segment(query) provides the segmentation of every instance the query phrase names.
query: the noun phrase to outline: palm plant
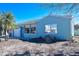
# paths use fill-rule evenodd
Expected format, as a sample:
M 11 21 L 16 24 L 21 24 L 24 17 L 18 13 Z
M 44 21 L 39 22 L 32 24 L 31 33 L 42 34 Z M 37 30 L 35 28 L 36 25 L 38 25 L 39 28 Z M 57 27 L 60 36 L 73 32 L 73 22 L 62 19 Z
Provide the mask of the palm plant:
M 13 17 L 12 13 L 11 13 L 7 12 L 9 13 L 4 13 L 4 25 L 5 29 L 4 30 L 5 36 L 5 40 L 7 40 L 6 35 L 6 34 L 9 30 L 14 28 L 15 24 L 14 19 L 14 15 Z

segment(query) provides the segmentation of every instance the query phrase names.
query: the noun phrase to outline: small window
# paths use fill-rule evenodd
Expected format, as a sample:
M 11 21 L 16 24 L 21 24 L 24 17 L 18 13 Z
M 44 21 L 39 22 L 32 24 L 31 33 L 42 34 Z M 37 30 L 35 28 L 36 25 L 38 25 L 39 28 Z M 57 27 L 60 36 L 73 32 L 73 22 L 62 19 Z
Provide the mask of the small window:
M 31 26 L 31 33 L 34 34 L 36 33 L 36 26 L 37 25 L 33 24 Z
M 30 33 L 29 30 L 29 28 L 25 28 L 24 32 L 25 30 L 25 33 Z
M 57 25 L 55 24 L 50 25 L 52 24 L 47 24 L 49 25 L 45 25 L 45 32 L 47 33 L 54 32 L 52 33 L 57 33 Z
M 36 27 L 31 27 L 31 33 L 35 34 L 36 32 Z
M 24 32 L 26 33 L 30 33 L 30 26 L 28 25 L 27 24 L 24 28 Z

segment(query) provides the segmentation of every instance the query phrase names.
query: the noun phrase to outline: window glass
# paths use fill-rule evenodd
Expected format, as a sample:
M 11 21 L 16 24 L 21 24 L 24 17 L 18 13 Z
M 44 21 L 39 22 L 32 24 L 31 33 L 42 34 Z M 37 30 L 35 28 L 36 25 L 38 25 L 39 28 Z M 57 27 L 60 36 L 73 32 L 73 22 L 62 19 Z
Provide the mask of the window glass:
M 29 28 L 24 28 L 24 32 L 26 33 L 30 33 Z
M 36 27 L 31 27 L 31 33 L 34 33 L 32 34 L 36 33 Z
M 33 24 L 31 26 L 31 33 L 35 34 L 36 32 L 36 26 L 37 25 Z
M 30 26 L 29 25 L 25 25 L 24 30 L 25 33 L 30 33 L 30 32 L 29 29 L 30 31 Z
M 50 32 L 57 33 L 57 25 L 55 24 L 48 24 L 50 25 L 45 25 L 45 32 L 50 33 Z
M 45 25 L 45 32 L 50 32 L 50 25 Z

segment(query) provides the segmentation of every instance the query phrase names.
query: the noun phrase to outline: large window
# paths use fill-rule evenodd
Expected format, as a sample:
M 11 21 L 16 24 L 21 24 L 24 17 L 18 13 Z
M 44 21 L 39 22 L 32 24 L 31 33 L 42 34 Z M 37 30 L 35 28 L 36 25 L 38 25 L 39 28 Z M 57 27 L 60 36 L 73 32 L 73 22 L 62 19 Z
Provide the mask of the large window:
M 57 25 L 55 24 L 48 24 L 46 25 L 45 26 L 45 32 L 47 33 L 54 32 L 52 33 L 57 33 Z

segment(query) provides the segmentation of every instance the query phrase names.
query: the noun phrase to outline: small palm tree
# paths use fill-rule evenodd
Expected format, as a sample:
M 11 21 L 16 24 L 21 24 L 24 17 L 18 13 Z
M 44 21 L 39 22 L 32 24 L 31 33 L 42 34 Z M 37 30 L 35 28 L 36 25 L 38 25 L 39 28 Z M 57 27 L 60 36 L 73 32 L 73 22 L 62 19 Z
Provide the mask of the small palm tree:
M 5 36 L 5 40 L 7 40 L 6 35 L 6 34 L 9 30 L 14 28 L 15 23 L 14 20 L 14 15 L 13 17 L 12 13 L 8 12 L 9 13 L 4 13 L 4 25 L 5 29 L 4 30 Z

